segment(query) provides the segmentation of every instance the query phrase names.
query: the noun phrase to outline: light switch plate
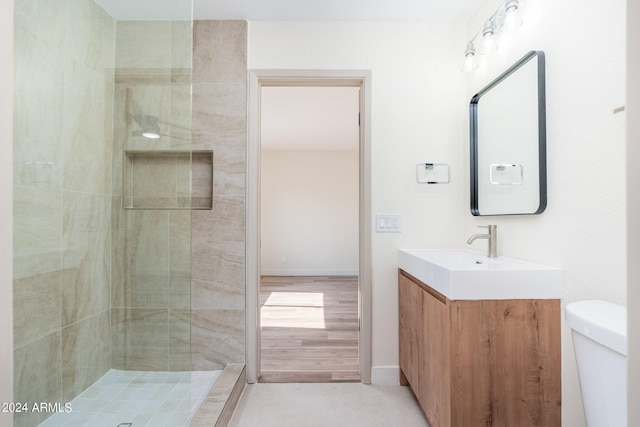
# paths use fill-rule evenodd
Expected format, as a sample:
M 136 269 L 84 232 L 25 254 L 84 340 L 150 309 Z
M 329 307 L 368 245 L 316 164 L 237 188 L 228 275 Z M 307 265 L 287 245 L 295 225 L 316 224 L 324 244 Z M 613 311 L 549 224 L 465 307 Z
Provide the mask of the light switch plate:
M 399 233 L 402 231 L 401 222 L 401 214 L 386 214 L 376 213 L 376 232 L 380 232 Z

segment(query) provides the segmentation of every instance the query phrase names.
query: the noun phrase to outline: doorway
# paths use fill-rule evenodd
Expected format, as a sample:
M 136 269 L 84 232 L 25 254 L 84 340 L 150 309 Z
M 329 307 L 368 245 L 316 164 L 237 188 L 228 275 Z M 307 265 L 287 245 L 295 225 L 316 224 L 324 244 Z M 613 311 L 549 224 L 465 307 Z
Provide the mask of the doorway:
M 339 86 L 279 86 L 261 88 L 260 99 L 261 206 L 260 213 L 261 232 L 260 329 L 260 382 L 322 382 L 359 381 L 358 354 L 358 302 L 359 138 L 359 87 Z
M 274 344 L 272 331 L 284 332 L 279 311 L 305 313 L 308 328 L 297 326 L 297 329 L 329 329 L 326 320 L 334 326 L 339 322 L 352 325 L 355 340 L 346 337 L 349 332 L 334 332 L 333 337 L 342 337 L 334 342 L 340 344 L 354 343 L 354 348 L 345 352 L 342 362 L 350 368 L 321 378 L 311 369 L 307 381 L 346 381 L 359 379 L 366 384 L 370 382 L 371 358 L 371 264 L 370 235 L 371 223 L 370 192 L 369 107 L 370 73 L 366 71 L 290 71 L 256 70 L 250 72 L 249 105 L 249 124 L 247 226 L 247 378 L 250 383 L 258 382 L 262 372 L 271 376 L 267 381 L 287 381 L 286 376 L 273 376 L 273 366 L 280 361 L 266 357 L 262 368 L 261 346 L 263 348 L 261 309 L 265 309 L 265 336 L 266 352 L 281 358 L 282 362 L 295 363 L 295 351 L 270 351 L 268 346 Z M 262 132 L 268 118 L 262 110 L 262 97 L 274 88 L 310 88 L 330 90 L 340 88 L 356 93 L 356 110 L 360 109 L 359 121 L 351 167 L 344 168 L 353 172 L 357 191 L 353 193 L 357 217 L 351 227 L 357 229 L 352 261 L 349 265 L 349 255 L 343 254 L 327 264 L 314 264 L 318 257 L 312 257 L 301 263 L 297 257 L 307 249 L 315 249 L 318 238 L 309 237 L 307 246 L 298 242 L 297 250 L 287 246 L 286 240 L 274 243 L 264 230 L 287 226 L 286 218 L 270 219 L 269 227 L 262 223 L 262 211 L 273 211 L 273 195 L 267 184 L 264 189 L 270 195 L 266 201 L 263 195 L 263 167 L 272 171 L 283 169 L 272 164 L 289 157 L 288 164 L 292 171 L 286 174 L 290 183 L 303 186 L 301 195 L 314 192 L 305 190 L 303 182 L 312 183 L 314 174 L 309 157 L 339 159 L 337 154 L 319 153 L 317 147 L 295 155 L 280 152 L 274 157 L 262 143 Z M 341 299 L 347 304 L 352 299 L 354 315 L 351 319 L 335 317 L 338 311 L 346 311 L 329 305 Z M 311 367 L 321 365 L 322 354 L 318 354 L 315 361 L 298 360 L 299 364 Z M 321 218 L 332 214 L 313 209 L 303 216 Z M 322 252 L 329 257 L 339 250 L 325 247 Z M 310 339 L 307 344 L 326 347 L 327 343 Z M 294 236 L 298 234 L 290 230 L 274 234 Z M 290 124 L 297 125 L 299 121 L 292 117 Z M 261 296 L 261 278 L 264 284 L 264 291 Z M 265 245 L 273 248 L 265 253 Z M 300 199 L 297 205 L 305 205 Z M 336 167 L 326 166 L 336 171 Z

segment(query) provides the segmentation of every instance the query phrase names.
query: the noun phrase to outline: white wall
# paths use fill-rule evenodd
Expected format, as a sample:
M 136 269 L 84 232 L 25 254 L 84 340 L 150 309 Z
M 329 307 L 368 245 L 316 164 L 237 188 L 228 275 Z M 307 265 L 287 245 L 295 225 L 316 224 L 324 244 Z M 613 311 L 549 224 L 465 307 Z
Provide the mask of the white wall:
M 459 72 L 466 40 L 464 27 L 434 25 L 362 23 L 300 23 L 252 22 L 249 33 L 249 68 L 372 69 L 373 83 L 372 145 L 373 159 L 372 199 L 374 212 L 395 212 L 403 214 L 404 232 L 396 235 L 373 234 L 373 366 L 397 365 L 396 250 L 401 247 L 464 247 L 466 237 L 475 232 L 475 225 L 494 223 L 500 226 L 499 254 L 557 266 L 564 269 L 564 303 L 586 298 L 600 298 L 624 304 L 626 299 L 625 140 L 626 113 L 613 114 L 614 109 L 625 104 L 625 1 L 597 2 L 530 0 L 524 26 L 516 36 L 502 46 L 474 75 L 465 77 Z M 468 214 L 468 102 L 471 96 L 523 55 L 533 49 L 546 51 L 547 71 L 548 208 L 541 216 L 475 217 Z M 584 426 L 584 421 L 572 345 L 567 327 L 563 327 L 563 426 Z M 414 164 L 423 161 L 445 162 L 452 164 L 452 183 L 447 186 L 418 186 L 414 180 Z M 498 0 L 488 2 L 484 11 L 469 24 L 468 34 L 475 32 L 499 4 Z
M 0 56 L 3 60 L 3 65 L 0 69 L 0 296 L 0 402 L 13 402 L 13 337 L 12 308 L 13 304 L 12 291 L 12 265 L 13 261 L 12 246 L 12 179 L 13 139 L 12 135 L 13 121 L 12 115 L 13 103 L 13 0 L 1 0 L 0 5 Z M 13 426 L 13 413 L 0 413 L 0 426 L 4 427 Z
M 262 151 L 261 158 L 261 275 L 358 275 L 358 197 L 359 153 L 355 151 Z
M 500 226 L 500 254 L 557 266 L 564 269 L 564 304 L 580 299 L 597 298 L 626 304 L 625 133 L 626 113 L 613 114 L 615 108 L 625 105 L 625 0 L 602 2 L 536 0 L 529 2 L 523 27 L 481 65 L 467 80 L 467 98 L 472 95 L 530 50 L 543 50 L 546 55 L 548 209 L 540 216 L 491 218 Z M 569 327 L 563 327 L 563 426 L 584 426 L 583 412 Z M 486 3 L 485 13 L 479 13 L 469 26 L 469 33 L 477 31 L 486 17 L 500 4 L 495 0 Z M 472 223 L 484 223 L 487 219 L 472 219 Z
M 468 232 L 459 225 L 468 222 L 467 169 L 466 155 L 468 151 L 467 110 L 459 50 L 466 43 L 464 26 L 438 24 L 344 22 L 340 23 L 288 22 L 249 22 L 248 67 L 254 69 L 355 69 L 372 71 L 372 216 L 377 212 L 402 214 L 403 234 L 372 234 L 372 330 L 372 364 L 374 370 L 398 365 L 397 282 L 397 248 L 402 247 L 447 247 L 464 245 Z M 432 186 L 415 184 L 415 166 L 421 162 L 444 162 L 452 165 L 452 182 L 448 185 Z
M 640 425 L 640 406 L 636 404 L 640 398 L 640 312 L 637 308 L 640 304 L 640 263 L 634 262 L 640 258 L 640 168 L 634 166 L 640 162 L 640 82 L 636 76 L 640 75 L 640 3 L 636 1 L 631 0 L 627 2 L 627 113 L 627 189 L 628 207 L 627 211 L 628 231 L 628 281 L 628 323 L 629 345 L 628 351 L 629 381 L 628 387 L 629 391 L 628 402 L 629 411 L 628 426 Z

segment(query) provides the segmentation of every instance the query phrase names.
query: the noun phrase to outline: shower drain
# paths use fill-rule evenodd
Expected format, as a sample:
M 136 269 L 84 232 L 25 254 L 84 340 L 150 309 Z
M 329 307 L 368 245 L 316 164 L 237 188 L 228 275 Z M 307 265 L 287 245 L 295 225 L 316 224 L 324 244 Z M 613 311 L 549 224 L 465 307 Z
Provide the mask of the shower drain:
M 116 427 L 132 427 L 133 423 L 121 423 Z

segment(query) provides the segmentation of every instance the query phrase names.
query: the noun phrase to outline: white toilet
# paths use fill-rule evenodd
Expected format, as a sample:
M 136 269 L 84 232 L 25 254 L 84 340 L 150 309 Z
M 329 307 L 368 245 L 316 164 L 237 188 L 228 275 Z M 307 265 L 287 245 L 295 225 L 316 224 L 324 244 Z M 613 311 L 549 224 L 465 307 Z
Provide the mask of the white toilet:
M 604 301 L 592 300 L 571 303 L 566 306 L 566 322 L 571 328 L 586 419 L 587 427 L 627 427 L 627 352 L 626 307 Z

